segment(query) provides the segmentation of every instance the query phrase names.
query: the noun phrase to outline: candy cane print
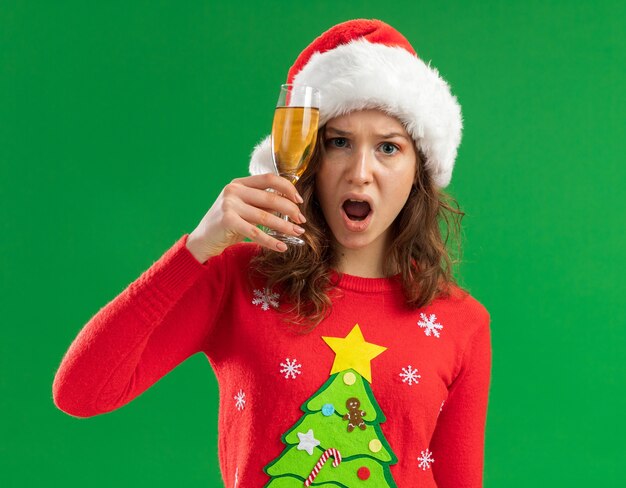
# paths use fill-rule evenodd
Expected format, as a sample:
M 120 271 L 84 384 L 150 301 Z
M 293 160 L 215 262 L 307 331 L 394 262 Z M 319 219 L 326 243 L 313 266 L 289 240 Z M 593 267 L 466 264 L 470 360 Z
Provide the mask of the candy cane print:
M 325 450 L 324 452 L 314 467 L 312 471 L 307 479 L 304 483 L 304 486 L 309 487 L 329 457 L 333 456 L 333 467 L 337 467 L 341 462 L 341 455 L 339 451 L 333 448 Z

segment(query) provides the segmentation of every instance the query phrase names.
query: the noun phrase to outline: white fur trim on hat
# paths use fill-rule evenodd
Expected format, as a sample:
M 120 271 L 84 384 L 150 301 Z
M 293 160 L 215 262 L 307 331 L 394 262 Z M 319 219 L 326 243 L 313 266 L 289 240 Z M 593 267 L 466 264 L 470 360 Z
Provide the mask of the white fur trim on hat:
M 271 136 L 268 136 L 258 143 L 255 147 L 251 155 L 249 167 L 249 171 L 251 175 L 270 173 L 274 173 L 276 172 L 273 160 L 271 144 Z
M 321 93 L 320 127 L 334 117 L 358 110 L 373 108 L 379 108 L 399 119 L 425 156 L 427 169 L 433 177 L 436 186 L 443 188 L 449 184 L 462 132 L 462 121 L 461 108 L 445 80 L 441 78 L 436 68 L 428 66 L 419 58 L 400 47 L 392 47 L 359 39 L 322 53 L 317 52 L 294 78 L 294 84 L 305 84 L 319 88 Z M 252 155 L 250 166 L 251 173 L 274 171 L 269 136 L 257 146 Z

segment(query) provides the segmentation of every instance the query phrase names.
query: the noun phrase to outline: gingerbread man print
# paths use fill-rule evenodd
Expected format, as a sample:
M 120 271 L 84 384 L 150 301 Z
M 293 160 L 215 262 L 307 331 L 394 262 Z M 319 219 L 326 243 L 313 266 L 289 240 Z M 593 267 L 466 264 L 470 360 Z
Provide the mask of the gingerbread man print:
M 343 416 L 343 420 L 348 420 L 347 432 L 352 432 L 356 426 L 362 430 L 366 430 L 366 425 L 362 418 L 366 415 L 365 411 L 359 409 L 360 405 L 360 401 L 357 398 L 353 397 L 346 400 L 346 405 L 348 412 Z

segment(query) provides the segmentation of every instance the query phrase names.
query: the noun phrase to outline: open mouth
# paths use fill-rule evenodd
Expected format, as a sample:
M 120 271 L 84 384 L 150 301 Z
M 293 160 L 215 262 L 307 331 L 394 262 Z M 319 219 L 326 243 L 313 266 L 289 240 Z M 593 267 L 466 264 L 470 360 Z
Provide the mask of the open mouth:
M 361 221 L 365 220 L 371 211 L 370 203 L 364 201 L 348 199 L 344 202 L 342 206 L 344 211 L 349 219 L 353 221 Z

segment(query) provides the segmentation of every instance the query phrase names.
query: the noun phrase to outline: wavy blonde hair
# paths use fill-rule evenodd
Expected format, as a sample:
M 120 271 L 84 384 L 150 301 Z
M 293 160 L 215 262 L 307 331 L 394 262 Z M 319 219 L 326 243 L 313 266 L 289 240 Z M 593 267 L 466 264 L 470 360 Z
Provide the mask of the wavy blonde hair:
M 417 157 L 415 181 L 405 204 L 391 226 L 391 242 L 383 264 L 385 276 L 397 276 L 401 281 L 407 305 L 412 308 L 419 308 L 428 304 L 438 296 L 449 296 L 452 283 L 458 287 L 452 267 L 460 262 L 461 252 L 461 221 L 464 215 L 455 199 L 434 185 L 433 179 L 424 167 L 425 158 L 415 145 Z M 330 312 L 336 283 L 332 282 L 332 271 L 338 263 L 332 244 L 332 233 L 327 224 L 315 192 L 315 178 L 324 150 L 324 126 L 319 131 L 316 147 L 309 166 L 295 186 L 304 200 L 301 209 L 307 220 L 305 233 L 301 238 L 307 242 L 305 246 L 289 246 L 287 251 L 280 253 L 264 248 L 252 258 L 251 265 L 252 275 L 264 280 L 268 289 L 278 288 L 281 293 L 281 305 L 278 310 L 284 313 L 286 322 L 296 325 L 296 329 L 304 333 L 312 331 Z M 448 248 L 448 241 L 451 234 L 456 245 L 456 259 Z M 440 224 L 445 227 L 445 239 L 442 235 Z

